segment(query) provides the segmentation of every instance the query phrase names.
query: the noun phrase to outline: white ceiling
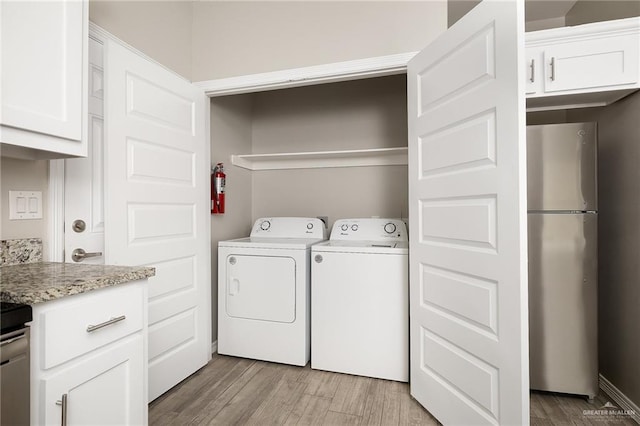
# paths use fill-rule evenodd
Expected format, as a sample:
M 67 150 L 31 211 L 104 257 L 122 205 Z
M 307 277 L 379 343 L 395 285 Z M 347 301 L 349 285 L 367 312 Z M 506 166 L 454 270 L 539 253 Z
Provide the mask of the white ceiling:
M 535 21 L 553 18 L 564 17 L 567 13 L 575 4 L 579 0 L 525 0 L 525 13 L 526 21 Z

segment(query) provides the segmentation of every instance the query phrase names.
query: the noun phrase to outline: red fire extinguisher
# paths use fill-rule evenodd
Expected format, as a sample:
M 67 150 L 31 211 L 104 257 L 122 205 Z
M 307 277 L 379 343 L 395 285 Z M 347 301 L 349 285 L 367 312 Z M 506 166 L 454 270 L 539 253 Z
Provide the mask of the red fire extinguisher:
M 217 165 L 213 168 L 211 176 L 211 214 L 222 214 L 225 210 L 225 191 L 226 175 L 224 172 L 223 163 L 217 163 Z

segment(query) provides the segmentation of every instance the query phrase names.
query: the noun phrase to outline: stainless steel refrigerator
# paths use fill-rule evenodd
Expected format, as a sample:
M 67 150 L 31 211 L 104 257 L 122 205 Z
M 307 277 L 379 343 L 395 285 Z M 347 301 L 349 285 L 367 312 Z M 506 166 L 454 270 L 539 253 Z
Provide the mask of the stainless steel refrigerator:
M 597 123 L 527 126 L 528 232 L 530 344 L 530 389 L 583 395 L 594 398 L 598 391 L 597 311 Z

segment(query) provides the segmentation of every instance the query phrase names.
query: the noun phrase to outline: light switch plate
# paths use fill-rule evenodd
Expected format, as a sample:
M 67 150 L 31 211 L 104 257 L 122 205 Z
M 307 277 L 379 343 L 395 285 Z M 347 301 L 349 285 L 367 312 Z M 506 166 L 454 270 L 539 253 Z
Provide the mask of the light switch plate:
M 43 219 L 42 195 L 42 191 L 9 191 L 9 220 Z

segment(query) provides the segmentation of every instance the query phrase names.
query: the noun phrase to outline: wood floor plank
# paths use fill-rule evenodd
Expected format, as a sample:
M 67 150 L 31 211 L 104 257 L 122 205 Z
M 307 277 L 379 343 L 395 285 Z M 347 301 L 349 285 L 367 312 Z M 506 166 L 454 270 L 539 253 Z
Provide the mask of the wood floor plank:
M 542 406 L 541 396 L 539 392 L 532 391 L 530 394 L 530 417 L 538 419 L 545 419 L 546 414 Z
M 214 364 L 201 373 L 202 378 L 196 385 L 189 387 L 185 387 L 184 391 L 189 393 L 190 397 L 174 407 L 174 411 L 183 412 L 196 413 L 201 411 L 213 400 L 217 398 L 242 376 L 256 362 L 252 360 L 242 359 L 230 359 L 229 362 Z
M 276 425 L 369 425 L 382 426 L 405 425 L 440 425 L 417 401 L 411 397 L 408 384 L 328 372 L 293 366 L 215 355 L 207 365 L 149 405 L 149 424 L 153 426 L 176 425 Z M 603 393 L 598 394 L 592 404 L 581 398 L 566 395 L 533 391 L 531 395 L 531 424 L 537 426 L 565 425 L 580 426 L 584 425 L 617 426 L 637 425 L 629 418 L 617 416 L 593 416 L 583 410 L 600 410 L 610 399 Z
M 248 420 L 253 414 L 262 404 L 262 403 L 270 398 L 277 388 L 276 384 L 280 381 L 281 377 L 277 366 L 264 363 L 245 385 L 229 400 L 209 423 L 211 425 L 223 425 L 225 426 L 235 424 L 241 425 L 246 424 Z
M 329 410 L 337 412 L 359 416 L 363 414 L 368 391 L 373 379 L 365 377 L 355 376 L 344 374 L 339 377 L 338 385 Z
M 530 417 L 530 425 L 533 426 L 554 426 L 554 424 L 550 419 L 546 418 L 534 417 Z
M 362 425 L 373 426 L 382 426 L 382 416 L 384 405 L 386 388 L 385 390 L 385 382 L 381 380 L 374 380 L 369 387 L 362 416 Z
M 302 426 L 315 425 L 322 425 L 323 422 L 331 402 L 331 398 L 320 397 L 304 393 L 295 405 L 287 420 L 285 421 L 285 425 L 289 426 L 298 425 Z
M 306 379 L 308 386 L 305 391 L 307 393 L 311 395 L 326 398 L 333 398 L 337 389 L 340 378 L 340 374 L 318 370 L 310 370 Z
M 398 391 L 401 395 L 399 399 L 400 401 L 400 417 L 399 421 L 400 425 L 407 425 L 411 426 L 415 425 L 436 426 L 441 424 L 411 396 L 409 387 L 403 383 L 398 383 L 396 386 Z
M 397 389 L 395 382 L 385 382 L 385 396 L 383 404 L 383 408 L 381 424 L 385 426 L 392 426 L 400 424 L 400 394 Z
M 361 421 L 361 416 L 332 411 L 328 411 L 324 419 L 322 424 L 325 426 L 359 426 Z
M 541 392 L 539 401 L 541 408 L 545 414 L 544 418 L 552 418 L 555 424 L 561 424 L 566 425 L 571 424 L 571 419 L 560 407 L 556 398 L 555 394 L 542 394 Z
M 292 381 L 303 382 L 308 383 L 307 376 L 311 370 L 309 366 L 304 367 L 289 365 L 281 364 L 277 364 L 280 370 L 283 380 Z
M 263 368 L 265 363 L 260 361 L 254 361 L 244 372 L 231 383 L 221 386 L 222 392 L 218 394 L 216 398 L 212 398 L 200 411 L 194 414 L 194 422 L 197 424 L 210 424 L 218 414 L 233 397 Z
M 251 416 L 247 421 L 247 425 L 254 425 L 258 426 L 265 425 L 283 425 L 286 421 L 298 401 L 302 396 L 307 385 L 306 383 L 296 381 L 292 381 L 281 378 L 271 396 L 265 400 Z

